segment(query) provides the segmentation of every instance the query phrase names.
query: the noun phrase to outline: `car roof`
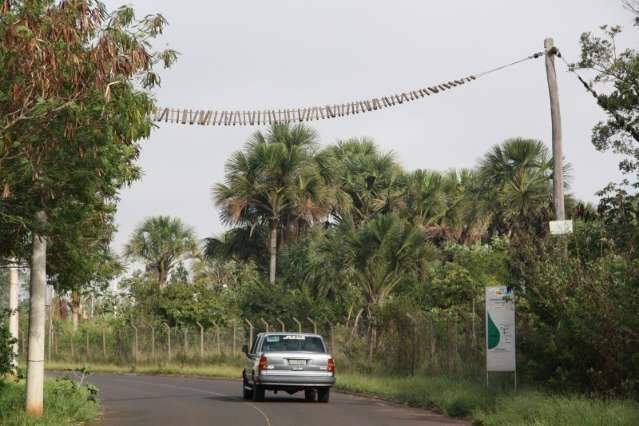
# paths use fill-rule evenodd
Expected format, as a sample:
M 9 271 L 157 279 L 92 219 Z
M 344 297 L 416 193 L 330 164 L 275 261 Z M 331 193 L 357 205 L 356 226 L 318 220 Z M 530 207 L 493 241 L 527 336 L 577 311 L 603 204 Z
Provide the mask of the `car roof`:
M 257 335 L 296 335 L 310 337 L 317 337 L 321 338 L 322 336 L 318 334 L 312 333 L 289 332 L 262 332 Z

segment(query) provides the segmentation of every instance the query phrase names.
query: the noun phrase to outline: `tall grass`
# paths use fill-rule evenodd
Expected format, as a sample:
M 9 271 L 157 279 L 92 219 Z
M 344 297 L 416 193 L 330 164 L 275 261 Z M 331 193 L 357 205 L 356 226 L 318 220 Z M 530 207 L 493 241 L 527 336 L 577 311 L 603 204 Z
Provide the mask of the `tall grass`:
M 29 426 L 33 425 L 44 426 L 56 426 L 75 425 L 96 420 L 99 414 L 99 407 L 86 387 L 81 387 L 68 380 L 62 379 L 47 379 L 44 385 L 44 416 L 37 419 L 27 417 L 24 412 L 25 390 L 25 382 L 18 382 L 0 381 L 0 424 L 4 426 Z

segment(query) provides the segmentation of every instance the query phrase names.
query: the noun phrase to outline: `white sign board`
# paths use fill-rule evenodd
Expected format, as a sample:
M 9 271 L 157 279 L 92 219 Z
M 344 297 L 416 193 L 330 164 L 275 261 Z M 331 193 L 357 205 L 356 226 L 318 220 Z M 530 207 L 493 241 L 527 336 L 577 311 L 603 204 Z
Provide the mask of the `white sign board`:
M 485 289 L 486 311 L 486 361 L 487 371 L 498 372 L 512 372 L 516 371 L 515 323 L 515 308 L 513 290 L 509 291 L 507 287 L 502 287 L 488 287 Z
M 565 220 L 561 221 L 549 221 L 550 233 L 553 235 L 562 235 L 569 234 L 573 233 L 573 224 L 572 220 Z

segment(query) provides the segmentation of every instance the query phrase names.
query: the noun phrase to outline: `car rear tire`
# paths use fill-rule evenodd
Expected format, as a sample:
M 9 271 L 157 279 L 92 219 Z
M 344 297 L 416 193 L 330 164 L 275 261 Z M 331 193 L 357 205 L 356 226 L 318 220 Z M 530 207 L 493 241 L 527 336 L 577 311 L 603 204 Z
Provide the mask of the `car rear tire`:
M 260 402 L 264 401 L 265 397 L 265 388 L 261 386 L 256 384 L 253 386 L 252 393 L 253 401 L 256 402 Z
M 251 400 L 253 396 L 253 390 L 249 387 L 248 382 L 245 376 L 243 376 L 243 399 L 247 400 Z
M 330 399 L 330 388 L 321 388 L 319 389 L 318 390 L 318 401 L 322 403 L 328 403 Z

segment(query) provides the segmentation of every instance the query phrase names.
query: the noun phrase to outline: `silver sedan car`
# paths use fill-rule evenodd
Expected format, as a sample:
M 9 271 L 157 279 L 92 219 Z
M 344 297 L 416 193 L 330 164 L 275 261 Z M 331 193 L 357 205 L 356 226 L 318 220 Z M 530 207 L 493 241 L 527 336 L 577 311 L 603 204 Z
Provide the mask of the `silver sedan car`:
M 330 398 L 330 389 L 335 383 L 335 362 L 327 350 L 322 337 L 316 334 L 276 332 L 258 333 L 252 348 L 244 345 L 243 350 L 247 357 L 247 363 L 243 371 L 243 398 L 255 401 L 263 401 L 267 390 L 275 393 L 282 391 L 293 394 L 299 391 L 305 391 L 305 400 L 310 401 L 328 402 Z

